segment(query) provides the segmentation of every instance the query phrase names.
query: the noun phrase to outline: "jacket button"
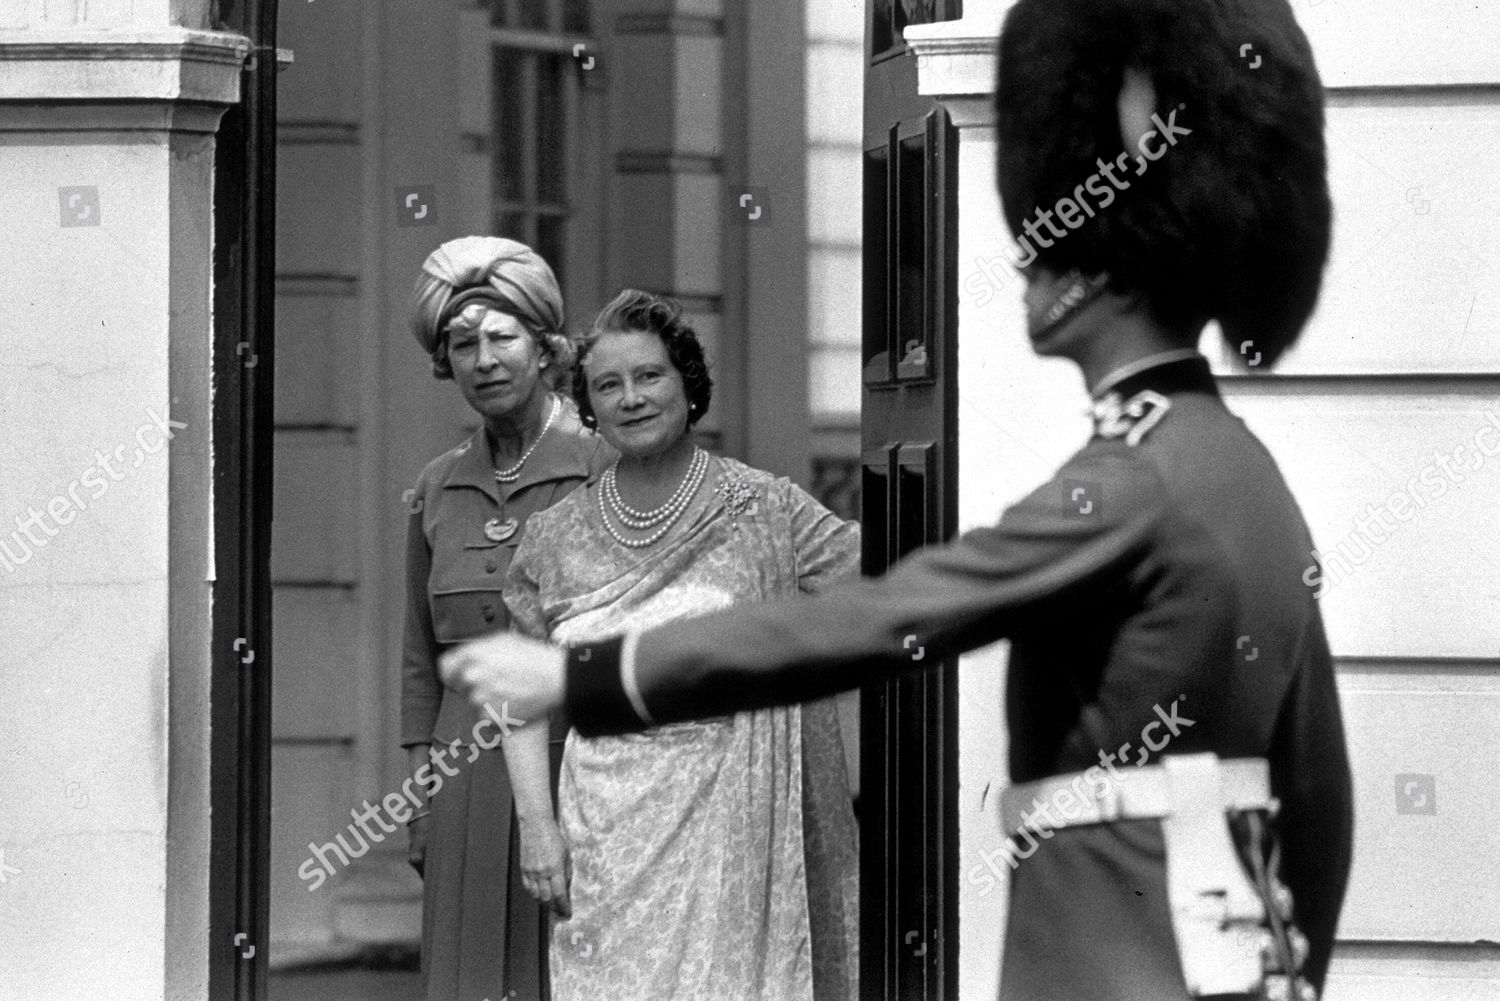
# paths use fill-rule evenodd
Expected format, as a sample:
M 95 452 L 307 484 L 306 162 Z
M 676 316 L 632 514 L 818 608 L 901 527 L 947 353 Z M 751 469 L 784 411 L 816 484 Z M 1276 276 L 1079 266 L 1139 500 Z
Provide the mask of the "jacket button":
M 482 616 L 486 622 L 493 622 L 495 617 L 495 609 L 493 604 L 487 603 L 482 606 L 481 611 Z
M 495 573 L 498 568 L 498 564 L 493 560 L 487 561 L 485 568 L 486 573 Z

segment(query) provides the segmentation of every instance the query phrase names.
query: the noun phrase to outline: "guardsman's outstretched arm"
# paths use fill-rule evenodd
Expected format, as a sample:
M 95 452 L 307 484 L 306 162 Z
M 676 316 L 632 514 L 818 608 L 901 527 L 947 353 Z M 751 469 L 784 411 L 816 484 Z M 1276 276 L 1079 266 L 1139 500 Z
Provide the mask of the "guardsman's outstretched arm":
M 1007 511 L 997 526 L 972 531 L 948 544 L 923 549 L 897 564 L 886 575 L 832 587 L 814 597 L 742 606 L 623 637 L 570 649 L 567 659 L 565 697 L 574 725 L 585 735 L 626 732 L 658 724 L 815 699 L 993 642 L 1026 620 L 1028 610 L 1119 578 L 1149 553 L 1166 508 L 1166 493 L 1152 466 L 1121 444 L 1096 442 L 1071 460 L 1058 476 Z

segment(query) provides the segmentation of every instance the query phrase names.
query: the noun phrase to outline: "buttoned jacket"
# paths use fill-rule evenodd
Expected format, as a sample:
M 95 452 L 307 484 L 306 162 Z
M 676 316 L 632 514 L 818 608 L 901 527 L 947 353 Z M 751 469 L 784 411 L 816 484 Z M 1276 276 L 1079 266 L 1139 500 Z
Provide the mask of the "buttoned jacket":
M 408 513 L 406 622 L 402 666 L 401 744 L 470 742 L 482 715 L 440 680 L 436 662 L 444 647 L 510 626 L 502 586 L 530 515 L 551 506 L 600 470 L 615 454 L 600 436 L 583 428 L 571 403 L 560 400 L 563 409 L 552 427 L 539 441 L 514 483 L 499 485 L 485 430 L 482 425 L 469 439 L 431 461 L 417 478 Z M 504 530 L 513 518 L 517 528 L 506 537 Z

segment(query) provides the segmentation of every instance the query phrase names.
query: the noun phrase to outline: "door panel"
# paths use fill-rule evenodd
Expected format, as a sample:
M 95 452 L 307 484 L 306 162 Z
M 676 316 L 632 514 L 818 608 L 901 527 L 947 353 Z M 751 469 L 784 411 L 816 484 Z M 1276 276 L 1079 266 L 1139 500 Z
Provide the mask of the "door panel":
M 956 297 L 952 280 L 956 265 L 957 135 L 945 111 L 916 94 L 915 64 L 898 35 L 912 15 L 920 21 L 955 15 L 926 3 L 873 2 L 869 5 L 871 60 L 866 72 L 863 171 L 862 481 L 865 573 L 878 574 L 913 549 L 949 538 L 956 528 Z M 899 678 L 871 685 L 862 692 L 862 994 L 868 999 L 957 998 L 957 663 L 929 661 L 920 636 L 907 642 L 917 668 Z

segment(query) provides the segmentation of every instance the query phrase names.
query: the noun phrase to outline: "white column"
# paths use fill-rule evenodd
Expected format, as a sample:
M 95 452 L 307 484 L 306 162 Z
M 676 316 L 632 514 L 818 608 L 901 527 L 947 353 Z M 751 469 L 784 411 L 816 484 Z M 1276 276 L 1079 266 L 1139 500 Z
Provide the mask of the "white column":
M 208 692 L 212 558 L 210 376 L 214 131 L 223 108 L 237 101 L 245 38 L 207 31 L 208 0 L 16 0 L 0 12 L 0 296 L 0 736 L 0 997 L 145 999 L 206 997 L 208 900 Z

